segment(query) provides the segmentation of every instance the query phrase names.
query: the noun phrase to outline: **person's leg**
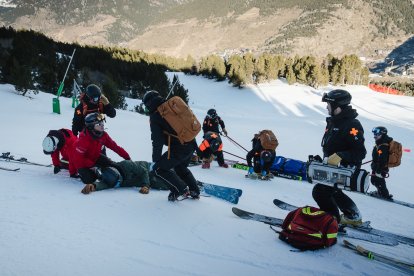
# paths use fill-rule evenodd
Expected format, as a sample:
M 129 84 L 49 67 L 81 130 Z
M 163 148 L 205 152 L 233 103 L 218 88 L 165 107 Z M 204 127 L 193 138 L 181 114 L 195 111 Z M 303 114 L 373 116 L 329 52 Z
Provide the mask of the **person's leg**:
M 361 220 L 361 214 L 359 210 L 354 201 L 339 189 L 336 189 L 335 193 L 333 195 L 334 200 L 335 200 L 338 207 L 343 213 L 346 218 L 353 220 Z
M 313 189 L 312 191 L 312 195 L 314 199 L 318 205 L 320 209 L 332 215 L 337 218 L 338 223 L 340 220 L 340 215 L 337 204 L 333 197 L 333 195 L 335 192 L 335 188 L 328 186 L 320 184 L 316 184 Z

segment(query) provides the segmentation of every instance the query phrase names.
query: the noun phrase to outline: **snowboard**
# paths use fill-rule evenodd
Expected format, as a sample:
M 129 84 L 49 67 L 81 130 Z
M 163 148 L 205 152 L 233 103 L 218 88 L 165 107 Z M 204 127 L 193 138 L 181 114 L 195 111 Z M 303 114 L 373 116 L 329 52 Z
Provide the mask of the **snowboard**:
M 240 196 L 242 195 L 242 191 L 243 190 L 234 188 L 207 183 L 199 181 L 197 181 L 197 183 L 200 188 L 200 192 L 219 198 L 234 204 L 238 204 Z

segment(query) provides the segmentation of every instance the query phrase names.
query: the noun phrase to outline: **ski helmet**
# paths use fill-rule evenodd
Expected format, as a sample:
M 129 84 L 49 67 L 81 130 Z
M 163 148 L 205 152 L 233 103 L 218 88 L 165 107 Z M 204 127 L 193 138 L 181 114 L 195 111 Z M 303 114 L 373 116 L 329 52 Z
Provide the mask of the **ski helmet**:
M 121 184 L 123 180 L 122 176 L 118 170 L 116 168 L 112 167 L 104 167 L 106 168 L 102 168 L 101 171 L 100 180 L 106 184 L 111 186 L 113 187 L 117 187 Z
M 86 93 L 85 93 L 89 99 L 90 102 L 97 104 L 99 102 L 102 92 L 101 94 L 101 90 L 97 85 L 93 84 L 91 84 L 86 87 Z
M 272 153 L 269 151 L 267 150 L 265 150 L 261 152 L 260 157 L 262 161 L 262 162 L 266 163 L 271 161 L 272 157 Z
M 322 98 L 322 102 L 325 102 L 330 103 L 333 109 L 338 108 L 336 107 L 346 106 L 350 104 L 352 97 L 351 95 L 348 91 L 340 89 L 336 89 L 326 93 L 324 93 Z
M 151 90 L 146 92 L 142 100 L 144 104 L 147 108 L 149 112 L 149 113 L 153 113 L 157 108 L 160 105 L 164 102 L 163 98 L 161 96 L 158 92 L 154 90 Z
M 386 130 L 388 129 L 382 126 L 379 126 L 374 128 L 373 127 L 372 131 L 374 135 L 375 136 L 379 136 L 384 134 L 386 135 L 388 131 Z
M 213 119 L 217 117 L 217 113 L 215 109 L 209 109 L 207 113 L 209 117 Z
M 43 141 L 42 143 L 43 151 L 46 154 L 52 154 L 57 148 L 59 141 L 59 140 L 57 137 L 53 136 L 46 136 Z
M 89 114 L 85 117 L 85 126 L 88 128 L 92 128 L 97 124 L 103 121 L 105 122 L 105 115 L 101 113 L 94 112 Z
M 154 90 L 150 90 L 148 91 L 144 94 L 144 95 L 142 100 L 145 105 L 148 106 L 148 105 L 152 99 L 154 99 L 156 97 L 161 95 L 156 91 Z

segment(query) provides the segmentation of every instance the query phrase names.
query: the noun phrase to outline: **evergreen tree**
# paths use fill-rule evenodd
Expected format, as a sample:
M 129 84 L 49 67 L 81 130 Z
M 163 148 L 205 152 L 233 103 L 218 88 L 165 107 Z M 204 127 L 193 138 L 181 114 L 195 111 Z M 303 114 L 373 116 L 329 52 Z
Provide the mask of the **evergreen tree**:
M 16 91 L 22 92 L 22 95 L 25 96 L 28 91 L 32 86 L 32 82 L 31 73 L 29 67 L 25 65 L 21 65 L 17 60 L 17 59 L 13 58 L 13 65 L 11 69 L 11 79 L 13 80 L 12 84 L 14 84 Z

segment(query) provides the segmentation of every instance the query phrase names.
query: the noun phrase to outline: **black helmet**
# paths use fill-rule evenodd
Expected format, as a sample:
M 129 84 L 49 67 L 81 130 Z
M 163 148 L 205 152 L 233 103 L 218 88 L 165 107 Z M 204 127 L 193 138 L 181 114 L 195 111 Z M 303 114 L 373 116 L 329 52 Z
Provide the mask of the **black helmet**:
M 336 89 L 326 93 L 324 93 L 322 98 L 322 102 L 326 102 L 331 104 L 333 108 L 349 105 L 351 101 L 352 97 L 350 93 L 348 91 L 340 89 Z
M 106 168 L 102 168 L 101 171 L 100 180 L 106 184 L 111 186 L 113 187 L 117 187 L 121 184 L 123 180 L 122 176 L 118 170 L 116 168 L 112 167 L 104 167 Z
M 93 130 L 95 125 L 102 122 L 106 122 L 105 117 L 105 115 L 100 113 L 94 112 L 96 113 L 91 113 L 86 116 L 85 119 L 85 125 L 87 129 L 92 130 Z
M 374 128 L 373 127 L 372 131 L 374 135 L 375 136 L 379 136 L 385 134 L 385 136 L 388 132 L 386 128 L 382 126 L 379 126 Z
M 157 91 L 153 90 L 149 90 L 151 91 L 147 91 L 144 95 L 142 101 L 147 107 L 148 105 L 148 103 L 153 99 L 158 96 L 160 96 L 160 95 Z
M 154 90 L 151 90 L 146 92 L 142 100 L 142 101 L 147 108 L 149 112 L 149 113 L 153 113 L 157 108 L 160 105 L 164 102 L 163 98 L 161 96 L 158 92 Z
M 85 93 L 87 97 L 88 97 L 90 102 L 95 103 L 95 104 L 99 102 L 101 95 L 101 90 L 98 86 L 94 84 L 91 84 L 86 87 L 86 93 Z
M 272 154 L 271 152 L 267 150 L 263 150 L 260 155 L 261 161 L 265 163 L 270 162 L 272 158 Z
M 207 114 L 209 117 L 213 119 L 217 117 L 217 113 L 215 109 L 209 109 L 207 112 Z

